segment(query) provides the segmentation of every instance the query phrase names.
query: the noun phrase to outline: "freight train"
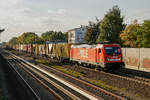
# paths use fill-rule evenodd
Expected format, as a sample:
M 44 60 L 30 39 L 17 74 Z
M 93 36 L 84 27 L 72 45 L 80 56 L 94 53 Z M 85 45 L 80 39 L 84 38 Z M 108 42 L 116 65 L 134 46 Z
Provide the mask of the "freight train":
M 76 45 L 64 43 L 52 43 L 48 44 L 26 44 L 14 45 L 10 47 L 16 50 L 21 51 L 22 51 L 35 54 L 35 55 L 46 56 L 51 58 L 56 59 L 60 61 L 69 61 L 73 63 L 80 64 L 85 66 L 103 69 L 107 70 L 110 69 L 115 69 L 124 67 L 125 65 L 124 66 L 122 51 L 120 45 L 116 44 L 96 44 L 92 45 L 84 44 L 80 44 Z

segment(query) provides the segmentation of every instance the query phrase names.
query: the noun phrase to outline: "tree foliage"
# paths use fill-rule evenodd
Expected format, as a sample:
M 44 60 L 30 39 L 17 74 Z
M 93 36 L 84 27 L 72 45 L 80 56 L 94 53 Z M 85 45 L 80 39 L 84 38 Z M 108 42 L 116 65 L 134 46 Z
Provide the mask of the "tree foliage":
M 43 41 L 47 41 L 51 40 L 51 36 L 54 31 L 48 31 L 44 33 L 41 35 L 41 37 Z
M 26 32 L 19 36 L 20 37 L 15 37 L 10 40 L 9 43 L 9 44 L 13 44 L 11 45 L 16 44 L 42 44 L 46 42 L 47 41 L 62 41 L 67 40 L 67 34 L 68 33 L 64 34 L 61 32 L 49 31 L 44 33 L 40 36 L 42 37 L 40 37 L 36 34 L 32 32 Z
M 86 29 L 87 29 L 86 33 L 85 34 L 85 38 L 84 39 L 85 43 L 90 43 L 88 44 L 95 43 L 96 43 L 97 38 L 100 32 L 99 25 L 100 25 L 100 21 L 96 18 L 96 22 L 93 22 L 89 21 L 89 24 Z
M 140 25 L 136 23 L 134 23 L 129 25 L 124 29 L 126 30 L 122 31 L 122 33 L 120 35 L 122 42 L 123 40 L 123 45 L 129 47 L 137 47 L 137 42 L 136 44 L 137 40 L 137 32 L 140 27 Z
M 137 40 L 136 41 L 137 47 L 142 47 L 146 48 L 146 47 L 150 48 L 150 21 L 144 21 L 144 22 L 138 30 L 137 33 Z
M 142 47 L 147 48 L 145 47 L 150 47 L 150 21 L 144 21 L 144 23 L 140 25 L 141 24 L 134 23 L 127 26 L 124 31 L 123 30 L 120 36 L 123 42 L 124 46 L 133 47 L 137 47 L 141 48 Z
M 123 25 L 123 19 L 125 19 L 121 16 L 121 12 L 118 6 L 114 6 L 113 8 L 109 10 L 109 11 L 104 17 L 100 25 L 100 33 L 98 37 L 97 42 L 109 41 L 113 43 L 120 43 L 120 33 L 123 29 L 124 31 L 125 25 L 124 23 Z
M 14 38 L 10 39 L 8 43 L 11 45 L 13 45 L 17 44 L 17 37 L 12 37 Z
M 44 33 L 41 35 L 42 40 L 45 41 L 62 41 L 67 40 L 67 34 L 65 34 L 59 31 L 60 32 L 53 31 L 49 31 Z
M 32 32 L 26 32 L 24 33 L 20 36 L 18 37 L 17 42 L 20 44 L 31 44 L 35 43 L 39 41 L 39 39 L 38 35 Z

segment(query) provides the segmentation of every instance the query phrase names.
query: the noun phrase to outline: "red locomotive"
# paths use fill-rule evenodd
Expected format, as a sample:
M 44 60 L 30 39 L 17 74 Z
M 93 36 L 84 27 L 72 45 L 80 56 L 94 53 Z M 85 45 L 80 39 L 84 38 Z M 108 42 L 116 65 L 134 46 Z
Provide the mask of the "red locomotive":
M 120 45 L 116 44 L 102 44 L 90 45 L 84 44 L 82 45 L 72 45 L 70 51 L 70 60 L 76 62 L 80 63 L 81 64 L 88 64 L 89 66 L 92 65 L 92 66 L 94 65 L 98 67 L 105 68 L 103 69 L 108 69 L 119 68 L 124 66 L 124 62 L 123 62 L 121 49 Z

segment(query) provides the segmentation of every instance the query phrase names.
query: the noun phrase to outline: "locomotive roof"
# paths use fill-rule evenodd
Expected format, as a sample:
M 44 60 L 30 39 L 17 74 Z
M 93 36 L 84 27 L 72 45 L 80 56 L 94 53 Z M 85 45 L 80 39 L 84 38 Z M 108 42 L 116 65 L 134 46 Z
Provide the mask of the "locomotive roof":
M 83 45 L 72 45 L 71 48 L 102 48 L 103 45 L 101 44 L 90 45 L 86 44 L 81 44 Z
M 86 44 L 83 44 L 79 45 L 72 45 L 71 48 L 101 48 L 105 45 L 120 45 L 118 44 L 98 44 L 90 45 Z

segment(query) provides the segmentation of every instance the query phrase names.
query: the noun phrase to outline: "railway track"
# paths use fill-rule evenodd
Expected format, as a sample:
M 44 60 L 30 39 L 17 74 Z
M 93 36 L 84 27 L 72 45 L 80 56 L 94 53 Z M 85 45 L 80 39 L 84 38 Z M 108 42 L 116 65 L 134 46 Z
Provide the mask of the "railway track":
M 48 75 L 46 74 L 45 73 L 38 70 L 32 67 L 31 69 L 31 66 L 28 66 L 29 67 L 25 70 L 30 70 L 30 73 L 34 73 L 35 76 L 40 78 L 40 77 L 47 81 L 50 85 L 51 84 L 61 91 L 65 93 L 67 96 L 63 97 L 65 99 L 69 98 L 67 99 L 71 100 L 69 99 L 73 100 L 71 99 L 76 100 L 82 100 L 80 99 L 88 100 L 88 98 L 84 97 L 72 90 L 68 91 L 70 89 L 65 89 L 68 87 L 64 85 L 63 84 L 56 80 L 51 77 L 45 77 Z M 25 66 L 27 66 L 25 63 L 21 63 Z M 80 97 L 75 96 L 78 95 Z M 92 99 L 97 99 L 95 98 L 94 98 Z M 74 95 L 75 93 L 76 95 Z
M 38 67 L 28 62 L 23 59 L 16 56 L 12 54 L 10 55 L 14 58 L 13 59 L 15 63 L 16 61 L 23 65 L 23 70 L 26 70 L 26 72 L 32 74 L 31 76 L 33 76 L 37 78 L 36 80 L 38 80 L 38 78 L 41 82 L 43 80 L 47 81 L 45 83 L 53 84 L 58 83 L 55 87 L 59 87 L 59 89 L 66 92 L 66 93 L 64 93 L 72 99 L 75 100 L 85 99 L 84 100 L 116 100 L 127 100 L 124 98 L 119 96 L 105 90 L 97 87 L 86 82 L 75 78 L 65 74 L 61 72 L 54 69 L 50 69 L 49 67 L 42 67 L 38 66 Z M 51 71 L 55 72 L 56 75 L 59 75 L 63 77 L 59 78 L 53 74 L 51 74 Z M 40 76 L 42 79 L 39 79 Z M 70 83 L 73 82 L 74 82 L 74 84 Z M 44 86 L 48 86 L 47 84 Z M 68 81 L 66 80 L 67 78 L 68 80 Z M 63 88 L 64 86 L 65 88 L 65 89 Z M 72 82 L 67 82 L 70 81 Z M 69 91 L 67 92 L 65 91 Z M 65 79 L 62 79 L 63 78 Z
M 100 73 L 104 73 L 102 74 L 107 75 L 115 77 L 126 80 L 133 81 L 133 82 L 142 84 L 148 86 L 150 86 L 150 73 L 145 72 L 140 72 L 133 70 L 123 68 L 123 69 L 111 71 L 109 72 L 100 71 Z M 95 71 L 95 69 L 92 69 L 80 66 L 81 67 L 86 70 L 93 71 Z M 145 73 L 147 73 L 145 74 L 144 74 Z
M 30 100 L 52 100 L 50 99 L 59 100 L 65 100 L 59 96 L 58 93 L 54 92 L 54 91 L 47 87 L 47 85 L 46 85 L 32 74 L 33 73 L 27 73 L 31 75 L 28 75 L 24 73 L 26 72 L 22 70 L 22 68 L 25 69 L 21 66 L 24 66 L 20 63 L 16 62 L 16 60 L 11 57 L 9 56 L 11 55 L 5 54 L 2 55 L 5 56 L 9 64 L 15 69 L 18 74 L 20 74 L 20 75 L 25 82 L 26 80 L 26 82 L 35 95 L 39 98 L 38 99 L 30 98 Z M 32 81 L 38 81 L 38 83 L 36 84 Z M 41 84 L 42 86 L 45 88 L 41 88 Z M 23 82 L 22 86 L 24 84 Z M 30 77 L 32 76 L 33 78 Z M 34 78 L 35 80 L 32 79 Z M 44 90 L 46 89 L 47 91 Z M 67 98 L 66 100 L 68 100 Z M 37 85 L 38 84 L 40 85 Z
M 20 82 L 21 80 L 24 85 L 26 89 L 26 91 L 29 91 L 27 92 L 31 94 L 27 96 L 31 96 L 26 98 L 27 99 L 40 100 L 40 98 L 32 88 L 28 83 L 16 69 L 15 66 L 14 62 L 13 64 L 10 60 L 6 61 L 8 62 L 9 70 L 12 70 L 8 72 L 14 73 L 15 73 L 16 79 L 19 79 Z M 12 71 L 13 72 L 11 72 L 11 71 Z
M 140 72 L 133 70 L 133 71 L 129 69 L 124 69 L 118 70 L 114 72 L 113 70 L 113 72 L 109 72 L 97 71 L 93 69 L 82 67 L 84 69 L 89 71 L 87 72 L 92 72 L 93 70 L 93 73 L 97 73 L 98 74 L 99 72 L 99 76 L 101 74 L 103 74 L 103 76 L 108 76 L 112 77 L 112 79 L 118 80 L 117 83 L 117 85 L 120 81 L 120 80 L 124 81 L 125 88 L 130 89 L 132 90 L 130 91 L 133 91 L 138 93 L 137 91 L 142 91 L 140 92 L 139 93 L 141 93 L 143 96 L 143 94 L 147 96 L 149 95 L 150 87 L 150 80 L 149 76 L 150 77 L 149 73 L 146 72 L 146 74 L 140 71 Z M 137 99 L 140 100 L 148 100 L 146 99 L 142 97 L 143 98 Z M 145 92 L 142 92 L 143 90 Z M 134 100 L 133 97 L 132 99 Z M 131 84 L 132 82 L 132 86 Z M 130 88 L 134 88 L 132 89 Z M 108 79 L 109 81 L 109 78 Z M 130 85 L 127 85 L 128 84 Z
M 79 100 L 81 99 L 71 93 L 69 92 L 61 86 L 57 85 L 59 83 L 55 84 L 57 83 L 50 80 L 50 79 L 45 76 L 47 75 L 44 75 L 38 71 L 33 68 L 32 68 L 29 66 L 21 62 L 22 65 L 26 67 L 23 67 L 23 71 L 24 70 L 37 80 L 41 84 L 49 91 L 53 94 L 60 100 L 73 100 L 71 99 L 75 100 Z M 56 92 L 57 90 L 57 94 Z
M 54 95 L 58 100 L 79 100 L 83 99 L 86 100 L 90 100 L 85 97 L 81 97 L 80 95 L 80 98 L 76 96 L 72 93 L 68 91 L 61 86 L 56 83 L 56 81 L 54 82 L 50 80 L 50 79 L 45 76 L 47 75 L 42 75 L 45 73 L 40 73 L 40 71 L 35 70 L 35 69 L 28 65 L 24 63 L 19 60 L 18 60 L 14 57 L 12 57 L 13 62 L 17 63 L 21 63 L 18 65 L 22 66 L 21 68 L 27 72 L 29 74 L 41 84 L 45 88 L 49 91 L 49 93 Z M 95 100 L 93 99 L 97 100 L 99 99 L 93 98 L 91 99 Z M 43 100 L 45 100 L 44 98 Z M 48 98 L 47 100 L 49 100 Z
M 108 75 L 121 78 L 122 79 L 129 80 L 139 83 L 149 86 L 150 86 L 150 73 L 146 72 L 139 71 L 130 69 L 123 68 L 118 70 L 111 71 L 107 72 L 101 71 L 97 71 L 97 70 L 86 67 L 80 66 L 81 67 L 86 70 L 89 71 L 97 72 L 102 73 L 106 75 Z
M 111 72 L 113 74 L 118 75 L 127 79 L 128 80 L 132 80 L 136 82 L 138 82 L 142 84 L 144 84 L 150 86 L 150 73 L 140 71 L 140 72 L 133 70 L 123 68 L 121 69 L 120 70 Z

